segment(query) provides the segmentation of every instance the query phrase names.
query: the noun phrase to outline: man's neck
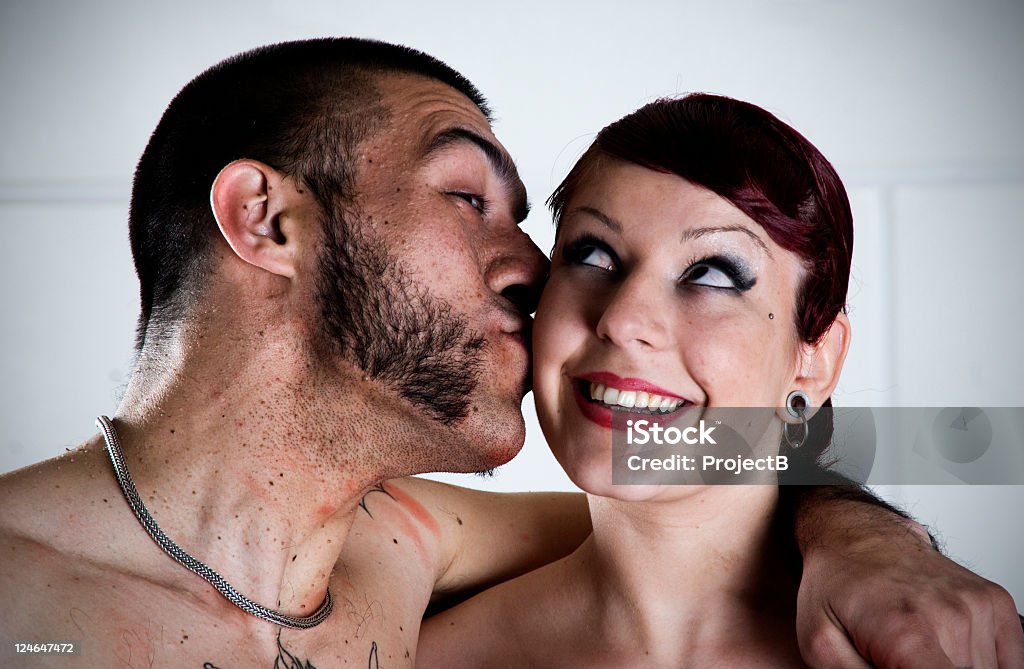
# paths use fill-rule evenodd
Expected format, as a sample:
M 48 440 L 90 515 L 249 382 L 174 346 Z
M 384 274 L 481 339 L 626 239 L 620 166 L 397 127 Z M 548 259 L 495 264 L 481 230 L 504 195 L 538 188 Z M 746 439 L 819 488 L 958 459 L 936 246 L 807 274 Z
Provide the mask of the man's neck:
M 128 468 L 144 503 L 164 532 L 189 553 L 212 568 L 248 598 L 288 615 L 308 616 L 320 606 L 362 494 L 383 478 L 397 474 L 386 467 L 389 449 L 402 446 L 400 435 L 390 440 L 386 425 L 401 426 L 401 413 L 409 411 L 361 378 L 318 377 L 305 360 L 291 358 L 280 347 L 264 346 L 260 355 L 231 357 L 215 346 L 204 348 L 202 357 L 181 356 L 159 374 L 131 384 L 114 420 Z M 196 590 L 208 588 L 196 577 Z

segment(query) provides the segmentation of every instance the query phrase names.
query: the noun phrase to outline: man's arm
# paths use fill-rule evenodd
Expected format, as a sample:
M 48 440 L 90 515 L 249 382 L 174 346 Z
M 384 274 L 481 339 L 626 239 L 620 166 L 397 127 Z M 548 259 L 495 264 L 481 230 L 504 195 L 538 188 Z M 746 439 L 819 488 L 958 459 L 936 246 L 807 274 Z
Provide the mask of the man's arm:
M 567 555 L 577 548 L 592 531 L 586 496 L 581 493 L 541 492 L 527 493 L 499 493 L 474 490 L 413 477 L 401 480 L 401 485 L 430 511 L 440 526 L 439 566 L 432 601 L 432 610 L 447 608 L 491 586 L 530 571 Z
M 804 561 L 798 602 L 797 629 L 801 653 L 811 667 L 903 667 L 929 669 L 941 667 L 1024 667 L 1024 633 L 1012 598 L 1003 588 L 980 577 L 943 556 L 924 527 L 859 486 L 848 485 L 784 486 L 780 489 L 780 511 L 792 520 L 794 534 Z
M 803 657 L 813 667 L 887 668 L 984 667 L 991 666 L 1024 668 L 1024 638 L 1012 599 L 1004 589 L 964 569 L 935 550 L 924 527 L 860 487 L 846 481 L 847 485 L 781 486 L 779 511 L 789 520 L 804 562 L 798 602 L 797 631 Z M 526 572 L 571 553 L 592 530 L 585 495 L 574 493 L 488 493 L 417 479 L 405 479 L 416 484 L 416 496 L 432 509 L 442 526 L 442 557 L 432 601 L 444 608 L 491 585 Z

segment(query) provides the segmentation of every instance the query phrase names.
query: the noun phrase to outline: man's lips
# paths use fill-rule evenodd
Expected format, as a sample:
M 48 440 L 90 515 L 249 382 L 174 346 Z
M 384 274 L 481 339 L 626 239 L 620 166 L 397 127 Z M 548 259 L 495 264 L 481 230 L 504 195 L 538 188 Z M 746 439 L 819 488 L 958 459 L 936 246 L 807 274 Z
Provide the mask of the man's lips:
M 492 346 L 496 345 L 495 351 L 501 350 L 505 353 L 498 353 L 499 359 L 495 361 L 500 367 L 499 373 L 507 377 L 514 375 L 521 379 L 520 398 L 532 389 L 532 364 L 531 339 L 528 332 L 521 330 L 507 331 L 503 330 L 489 338 Z
M 493 314 L 493 318 L 492 323 L 497 329 L 506 334 L 524 334 L 527 338 L 532 330 L 533 318 L 526 314 L 499 305 Z
M 503 332 L 502 334 L 509 337 L 523 345 L 525 348 L 529 349 L 530 345 L 530 340 L 523 331 L 513 331 L 509 332 Z
M 503 304 L 495 304 L 495 308 L 490 311 L 485 319 L 480 319 L 487 324 L 482 330 L 492 337 L 499 340 L 508 337 L 525 347 L 529 353 L 531 349 L 531 339 L 533 320 L 530 316 L 516 311 Z

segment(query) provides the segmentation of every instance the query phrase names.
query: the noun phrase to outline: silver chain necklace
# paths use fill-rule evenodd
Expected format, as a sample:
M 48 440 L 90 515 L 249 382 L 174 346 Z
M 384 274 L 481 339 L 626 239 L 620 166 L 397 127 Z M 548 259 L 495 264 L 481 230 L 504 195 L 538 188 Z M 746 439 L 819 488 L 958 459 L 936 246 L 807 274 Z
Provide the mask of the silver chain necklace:
M 215 571 L 185 551 L 164 534 L 145 506 L 127 469 L 116 432 L 110 419 L 100 415 L 96 420 L 96 424 L 102 432 L 118 483 L 128 504 L 148 534 L 160 548 L 179 564 L 202 578 L 215 588 L 228 600 L 242 610 L 256 617 L 283 627 L 300 630 L 315 627 L 325 620 L 331 612 L 333 604 L 330 592 L 328 588 L 323 602 L 316 612 L 306 618 L 287 615 L 260 605 L 241 594 Z

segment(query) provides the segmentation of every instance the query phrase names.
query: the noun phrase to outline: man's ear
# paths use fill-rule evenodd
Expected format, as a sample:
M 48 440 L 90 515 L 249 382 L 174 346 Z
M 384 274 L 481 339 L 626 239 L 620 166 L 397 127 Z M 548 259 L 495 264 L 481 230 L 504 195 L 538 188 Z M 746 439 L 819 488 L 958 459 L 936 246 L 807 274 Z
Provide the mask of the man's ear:
M 220 231 L 235 254 L 243 261 L 277 275 L 288 278 L 295 277 L 296 244 L 290 242 L 283 212 L 290 206 L 294 191 L 279 172 L 258 161 L 244 159 L 234 161 L 223 168 L 214 181 L 211 191 L 211 206 Z
M 801 390 L 809 396 L 811 406 L 816 409 L 830 396 L 838 382 L 849 347 L 850 339 L 850 324 L 846 314 L 840 313 L 822 338 L 816 345 L 802 344 L 798 364 L 799 368 L 794 383 L 794 389 Z M 808 417 L 814 414 L 812 410 Z

